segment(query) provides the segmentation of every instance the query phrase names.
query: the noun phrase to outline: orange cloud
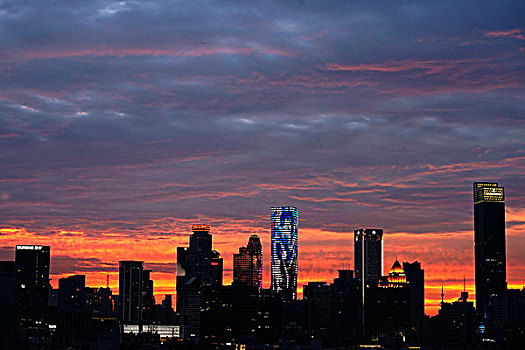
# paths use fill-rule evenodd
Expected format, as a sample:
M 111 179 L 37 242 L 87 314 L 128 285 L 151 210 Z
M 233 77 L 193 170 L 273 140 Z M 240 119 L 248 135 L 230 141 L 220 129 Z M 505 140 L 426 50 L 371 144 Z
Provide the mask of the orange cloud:
M 73 274 L 85 274 L 88 286 L 106 286 L 106 276 L 110 275 L 110 287 L 118 294 L 118 260 L 139 260 L 145 262 L 145 268 L 152 269 L 157 302 L 163 299 L 165 294 L 175 294 L 176 246 L 187 246 L 188 242 L 190 220 L 178 221 L 167 217 L 168 226 L 165 234 L 147 228 L 139 234 L 132 236 L 115 231 L 101 232 L 91 232 L 84 230 L 72 230 L 50 229 L 51 234 L 45 235 L 29 232 L 24 228 L 0 228 L 0 245 L 5 250 L 12 249 L 14 257 L 14 246 L 18 244 L 39 244 L 51 246 L 51 270 L 52 286 L 57 287 L 58 279 Z M 401 262 L 419 260 L 425 270 L 425 302 L 427 314 L 435 314 L 439 308 L 442 282 L 445 290 L 445 300 L 456 300 L 463 289 L 463 275 L 466 279 L 466 289 L 474 301 L 473 231 L 441 232 L 429 234 L 417 234 L 402 232 L 389 232 L 385 227 L 384 244 L 384 274 L 397 257 Z M 302 227 L 299 233 L 299 268 L 298 279 L 299 295 L 302 296 L 302 286 L 311 281 L 324 281 L 330 284 L 337 275 L 337 269 L 353 269 L 353 228 L 340 232 Z M 250 233 L 256 231 L 263 242 L 264 262 L 263 286 L 267 289 L 270 285 L 270 237 L 269 228 L 253 226 L 251 222 L 241 220 L 212 228 L 214 250 L 219 250 L 224 260 L 224 283 L 229 284 L 232 280 L 232 255 L 237 252 L 239 247 L 246 244 Z M 521 287 L 525 280 L 525 271 L 521 268 L 525 262 L 520 252 L 525 249 L 525 242 L 517 237 L 522 237 L 525 231 L 522 225 L 516 226 L 508 233 L 508 281 L 510 287 Z M 525 209 L 509 209 L 507 217 L 516 222 L 525 222 Z

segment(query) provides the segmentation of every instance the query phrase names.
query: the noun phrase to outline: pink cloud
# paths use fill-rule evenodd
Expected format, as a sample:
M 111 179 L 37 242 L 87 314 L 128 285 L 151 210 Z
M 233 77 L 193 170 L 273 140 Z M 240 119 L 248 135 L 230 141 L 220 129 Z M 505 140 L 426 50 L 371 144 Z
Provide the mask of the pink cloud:
M 484 33 L 485 37 L 498 38 L 513 38 L 521 40 L 525 40 L 525 36 L 524 31 L 523 29 L 516 28 L 518 29 L 514 29 L 505 31 L 488 31 Z
M 12 50 L 8 60 L 13 61 L 16 57 L 16 61 L 25 60 L 58 58 L 81 57 L 92 57 L 113 56 L 117 57 L 138 56 L 154 56 L 183 57 L 200 57 L 218 55 L 242 55 L 246 56 L 255 55 L 271 55 L 291 57 L 297 56 L 294 52 L 281 49 L 261 46 L 249 47 L 208 46 L 204 47 L 178 48 L 161 48 L 157 49 L 149 48 L 118 48 L 106 47 L 78 49 L 60 49 L 38 50 Z

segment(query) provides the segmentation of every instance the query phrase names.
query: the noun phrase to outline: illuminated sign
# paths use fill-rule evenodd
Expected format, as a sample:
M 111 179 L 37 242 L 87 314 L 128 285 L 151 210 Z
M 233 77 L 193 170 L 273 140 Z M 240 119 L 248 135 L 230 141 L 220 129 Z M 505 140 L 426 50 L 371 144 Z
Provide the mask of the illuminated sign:
M 43 247 L 42 246 L 26 245 L 17 245 L 16 248 L 18 250 L 42 250 Z
M 142 325 L 142 332 L 157 334 L 163 339 L 170 338 L 180 338 L 181 334 L 180 330 L 181 326 L 177 325 L 170 325 L 150 324 Z M 123 327 L 123 333 L 130 333 L 139 334 L 139 325 L 133 325 L 129 324 L 129 325 L 125 324 Z
M 483 188 L 483 200 L 488 201 L 503 201 L 504 197 L 503 188 L 499 187 L 495 188 L 493 187 L 491 188 Z
M 209 232 L 211 230 L 211 226 L 209 225 L 192 225 L 191 228 L 192 231 L 205 231 Z
M 504 188 L 498 186 L 498 183 L 474 183 L 474 203 L 485 202 L 499 202 L 504 203 Z

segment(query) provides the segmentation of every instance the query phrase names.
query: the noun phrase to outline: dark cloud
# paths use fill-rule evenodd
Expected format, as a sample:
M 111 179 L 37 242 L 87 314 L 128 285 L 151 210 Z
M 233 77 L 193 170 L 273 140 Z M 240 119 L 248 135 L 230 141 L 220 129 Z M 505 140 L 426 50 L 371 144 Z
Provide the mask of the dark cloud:
M 508 207 L 523 209 L 525 167 L 523 136 L 524 95 L 523 24 L 524 6 L 521 1 L 487 2 L 328 2 L 315 1 L 247 3 L 232 2 L 110 1 L 31 3 L 5 1 L 0 6 L 0 159 L 1 163 L 0 222 L 3 226 L 24 226 L 44 234 L 59 229 L 83 229 L 88 236 L 117 231 L 132 237 L 144 231 L 171 234 L 178 226 L 165 228 L 163 223 L 173 217 L 188 220 L 207 220 L 216 224 L 247 219 L 249 226 L 267 227 L 269 205 L 289 203 L 299 206 L 302 226 L 342 231 L 361 225 L 378 225 L 390 231 L 421 233 L 471 229 L 471 182 L 483 179 L 500 181 L 506 188 Z

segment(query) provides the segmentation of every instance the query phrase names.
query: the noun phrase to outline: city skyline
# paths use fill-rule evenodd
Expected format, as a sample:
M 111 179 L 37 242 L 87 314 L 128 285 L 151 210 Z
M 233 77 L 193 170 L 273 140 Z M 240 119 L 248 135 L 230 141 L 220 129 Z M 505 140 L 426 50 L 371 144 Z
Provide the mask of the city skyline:
M 232 282 L 233 255 L 254 231 L 260 238 L 264 251 L 263 288 L 270 287 L 270 231 L 267 209 L 273 205 L 297 206 L 301 214 L 298 289 L 310 281 L 330 281 L 341 268 L 353 269 L 353 230 L 373 226 L 384 230 L 384 259 L 386 269 L 394 261 L 420 261 L 425 271 L 426 312 L 434 315 L 439 307 L 442 281 L 446 300 L 454 300 L 463 289 L 464 275 L 470 300 L 474 300 L 474 215 L 471 184 L 476 181 L 496 182 L 505 187 L 507 278 L 510 288 L 521 288 L 525 277 L 525 206 L 524 83 L 525 4 L 516 0 L 500 2 L 414 1 L 390 2 L 351 1 L 179 2 L 148 1 L 24 2 L 7 0 L 0 4 L 0 198 L 0 260 L 14 260 L 13 247 L 20 243 L 52 246 L 51 276 L 53 285 L 70 274 L 86 274 L 86 285 L 105 286 L 108 273 L 113 290 L 118 286 L 118 260 L 145 261 L 145 270 L 151 270 L 157 296 L 174 293 L 176 247 L 186 247 L 191 224 L 211 224 L 214 245 L 224 260 L 224 284 Z
M 209 238 L 205 239 L 210 242 L 201 241 L 204 242 L 199 244 L 204 246 L 216 255 L 221 262 L 221 269 L 222 267 L 222 258 L 221 251 L 211 250 L 211 237 L 210 233 L 211 227 L 210 225 L 202 224 L 194 224 L 190 226 L 190 231 L 193 235 L 189 235 L 190 241 L 196 240 L 195 236 L 194 238 L 195 233 L 207 235 Z M 380 236 L 380 242 L 381 252 L 383 252 L 383 229 L 358 229 L 353 231 L 352 245 L 355 249 L 355 245 L 358 243 L 356 237 L 361 235 L 361 232 L 367 232 L 375 237 L 376 231 Z M 462 285 L 461 291 L 465 290 L 470 292 L 471 298 L 475 298 L 476 294 L 475 292 L 474 279 L 472 282 L 472 286 L 467 287 L 466 280 L 465 276 L 461 279 Z M 436 313 L 432 311 L 439 309 L 439 305 L 429 304 L 429 298 L 425 297 L 425 314 L 432 315 Z M 302 295 L 302 287 L 311 282 L 318 282 L 322 279 L 306 279 L 303 284 L 298 279 L 297 286 L 300 293 L 298 293 Z M 166 295 L 165 290 L 162 286 L 157 290 L 158 287 L 155 288 L 154 293 L 158 301 L 162 300 L 160 297 Z M 124 261 L 120 260 L 120 264 L 125 263 L 138 263 L 142 266 L 154 266 L 154 264 L 149 263 L 149 265 L 147 261 L 136 261 L 132 259 L 129 261 Z M 497 186 L 497 183 L 475 182 L 474 185 L 474 198 L 480 198 L 481 194 L 476 196 L 476 184 L 491 186 Z M 451 298 L 447 298 L 444 300 L 452 301 L 457 299 L 457 295 L 453 294 L 459 290 L 456 286 L 455 288 L 449 288 L 448 292 L 451 294 Z M 416 256 L 414 259 L 409 259 L 404 257 L 400 257 L 401 261 L 409 262 L 413 260 L 417 261 L 418 259 L 423 264 L 423 267 L 425 267 L 425 263 L 424 259 L 419 259 Z M 116 270 L 117 281 L 116 288 L 114 283 L 112 284 L 114 292 L 118 294 L 119 293 L 118 282 L 118 278 L 120 273 L 117 266 L 117 272 Z M 263 288 L 271 288 L 271 276 L 267 276 L 269 281 L 266 281 L 263 277 Z M 231 271 L 230 277 L 225 279 L 224 284 L 229 284 L 233 282 L 233 272 Z M 275 209 L 283 210 L 291 208 L 295 209 L 297 212 L 297 208 L 291 207 L 272 207 L 272 216 Z M 337 269 L 333 275 L 327 275 L 323 282 L 328 282 L 331 278 L 335 278 L 337 271 Z M 21 245 L 16 245 L 22 249 L 25 247 L 33 247 L 32 242 L 31 244 L 25 243 L 21 243 Z M 488 196 L 493 196 L 498 195 L 503 199 L 502 190 L 503 187 L 498 187 L 498 189 L 501 189 L 501 194 L 488 193 Z M 73 272 L 68 273 L 64 273 L 61 278 L 69 277 L 77 274 Z M 388 274 L 384 267 L 381 266 L 381 276 L 387 276 Z M 519 288 L 523 286 L 518 284 L 514 285 L 509 283 L 509 288 Z M 54 288 L 58 288 L 58 279 L 55 279 L 55 283 L 50 283 Z M 115 271 L 107 271 L 106 278 L 115 273 Z M 380 264 L 380 265 L 384 265 L 385 263 L 389 264 L 388 260 L 383 259 Z M 233 262 L 234 256 L 239 253 L 234 253 L 231 259 L 232 269 L 233 271 Z M 176 271 L 180 271 L 178 266 L 173 273 L 173 277 L 177 276 Z M 151 273 L 154 275 L 159 271 L 148 271 L 148 277 Z M 185 251 L 190 248 L 178 247 L 174 247 L 177 249 L 181 249 Z M 395 258 L 396 264 L 398 261 L 398 255 L 396 252 Z M 443 284 L 446 280 L 442 280 L 441 288 L 443 288 Z M 181 264 L 177 259 L 175 265 Z M 392 250 L 396 250 L 395 247 L 388 247 Z M 254 233 L 250 236 L 250 240 L 255 235 Z M 354 256 L 354 249 L 352 249 L 352 256 Z M 426 277 L 432 280 L 432 276 L 428 276 Z M 425 283 L 425 289 L 428 288 L 427 283 Z M 345 268 L 344 264 L 339 270 Z M 353 266 L 347 265 L 346 266 L 353 268 Z M 201 251 L 201 248 L 195 251 Z M 19 251 L 18 247 L 15 251 Z M 49 249 L 49 245 L 48 247 L 43 247 Z M 108 283 L 110 281 L 104 280 Z M 271 257 L 270 260 L 270 266 L 271 264 Z M 198 264 L 194 266 L 200 266 Z M 174 292 L 173 295 L 177 295 Z M 175 288 L 173 286 L 173 291 Z M 300 272 L 300 269 L 297 271 Z M 489 199 L 493 199 L 492 197 Z M 474 240 L 474 236 L 472 239 Z M 89 272 L 87 275 L 89 276 Z M 473 264 L 474 266 L 474 259 Z M 222 277 L 222 271 L 221 274 Z

